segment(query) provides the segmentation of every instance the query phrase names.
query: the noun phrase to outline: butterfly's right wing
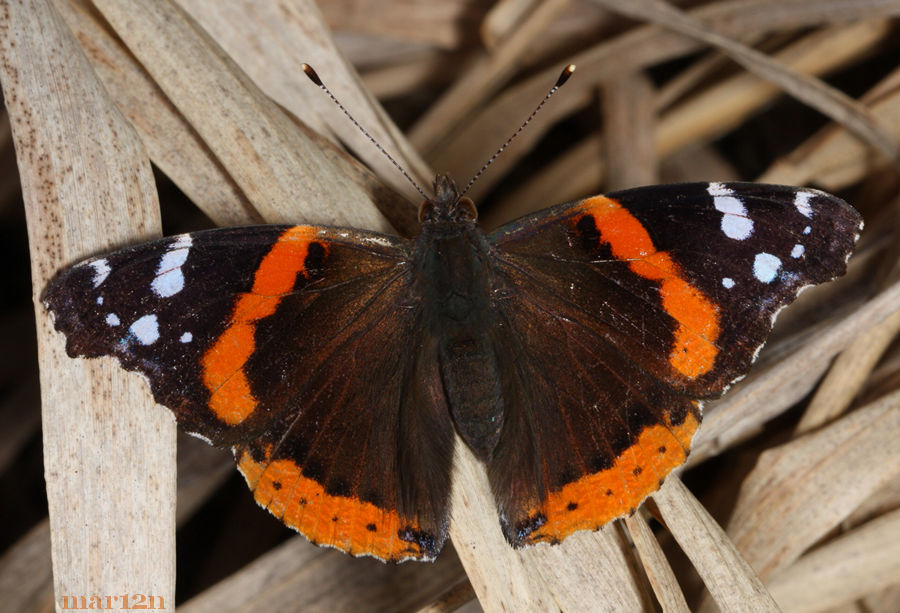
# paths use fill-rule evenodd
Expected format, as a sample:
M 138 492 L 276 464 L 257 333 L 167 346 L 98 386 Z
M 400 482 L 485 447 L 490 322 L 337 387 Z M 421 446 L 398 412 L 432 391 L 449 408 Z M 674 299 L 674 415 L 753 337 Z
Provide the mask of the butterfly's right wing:
M 57 329 L 66 334 L 70 356 L 115 356 L 124 367 L 145 374 L 157 401 L 171 409 L 182 428 L 218 446 L 231 447 L 258 503 L 314 542 L 385 560 L 432 559 L 446 541 L 453 429 L 440 392 L 438 371 L 420 322 L 420 306 L 409 294 L 408 244 L 400 239 L 362 231 L 300 226 L 261 226 L 212 230 L 163 239 L 90 260 L 61 274 L 45 291 L 43 302 L 53 312 Z
M 861 216 L 842 199 L 814 190 L 764 184 L 709 183 L 649 186 L 553 207 L 509 224 L 491 234 L 498 325 L 494 333 L 503 384 L 504 429 L 489 466 L 507 538 L 516 545 L 559 540 L 576 530 L 595 528 L 634 509 L 657 488 L 668 473 L 684 462 L 701 416 L 699 400 L 719 395 L 750 367 L 779 310 L 791 302 L 803 287 L 842 275 L 861 228 Z

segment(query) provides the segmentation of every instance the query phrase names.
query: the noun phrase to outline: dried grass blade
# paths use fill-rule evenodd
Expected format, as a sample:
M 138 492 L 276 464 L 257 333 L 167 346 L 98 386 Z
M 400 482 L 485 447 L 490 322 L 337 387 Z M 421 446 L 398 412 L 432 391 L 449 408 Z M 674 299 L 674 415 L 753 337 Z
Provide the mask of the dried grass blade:
M 461 562 L 478 598 L 481 607 L 486 611 L 522 610 L 545 611 L 558 611 L 559 607 L 549 598 L 546 588 L 538 577 L 532 576 L 518 553 L 510 547 L 503 537 L 496 514 L 488 511 L 496 508 L 483 464 L 476 459 L 465 443 L 456 437 L 452 486 L 450 535 Z
M 625 523 L 632 538 L 641 562 L 657 598 L 663 610 L 668 613 L 686 613 L 690 610 L 672 569 L 652 531 L 643 516 L 640 512 L 625 518 Z
M 51 601 L 53 597 L 53 577 L 50 559 L 50 523 L 45 519 L 30 531 L 5 553 L 0 561 L 0 598 L 4 598 L 10 612 L 30 613 L 45 610 L 40 603 L 44 600 Z M 218 450 L 183 435 L 178 439 L 178 488 L 175 521 L 179 528 L 191 518 L 198 507 L 207 501 L 221 483 L 234 473 L 234 464 L 230 457 Z M 188 448 L 181 444 L 188 439 Z M 53 607 L 48 603 L 46 611 Z
M 33 527 L 13 545 L 5 551 L 0 561 L 0 595 L 3 599 L 4 609 L 7 613 L 33 613 L 37 611 L 49 611 L 54 609 L 52 584 L 51 543 L 49 520 L 43 520 Z
M 473 190 L 473 199 L 488 191 L 558 120 L 589 101 L 597 84 L 618 73 L 637 70 L 690 53 L 703 47 L 701 43 L 654 25 L 642 27 L 577 54 L 569 60 L 579 66 L 578 74 L 566 84 L 566 96 L 559 97 L 543 111 L 541 121 L 533 124 L 507 153 L 499 159 Z M 827 23 L 900 15 L 900 4 L 893 0 L 873 0 L 849 3 L 844 0 L 813 2 L 806 0 L 734 0 L 713 3 L 693 9 L 689 14 L 725 36 L 751 36 L 777 29 L 810 27 Z M 460 176 L 472 171 L 459 165 L 473 159 L 483 159 L 484 153 L 504 138 L 509 117 L 518 116 L 524 112 L 523 101 L 538 100 L 556 76 L 558 69 L 554 67 L 539 72 L 509 88 L 469 118 L 430 158 L 434 166 Z M 572 106 L 571 99 L 579 103 Z
M 485 227 L 494 227 L 505 221 L 548 205 L 573 199 L 594 191 L 603 183 L 606 175 L 604 161 L 620 166 L 620 170 L 609 171 L 605 188 L 610 190 L 616 187 L 613 181 L 624 172 L 637 175 L 624 182 L 630 185 L 654 182 L 646 167 L 647 154 L 628 153 L 636 136 L 630 136 L 631 122 L 615 115 L 614 106 L 606 101 L 606 129 L 624 133 L 615 139 L 619 145 L 606 145 L 604 156 L 596 144 L 597 136 L 590 136 L 581 143 L 569 149 L 550 164 L 517 187 L 484 217 Z M 664 157 L 684 146 L 720 133 L 736 125 L 779 93 L 776 88 L 752 75 L 741 74 L 707 89 L 666 112 L 658 120 L 654 137 L 656 156 Z M 817 73 L 844 64 L 879 42 L 889 32 L 890 24 L 885 21 L 871 21 L 813 33 L 776 55 L 802 70 Z M 603 91 L 616 90 L 617 77 L 611 77 Z M 697 173 L 697 177 L 705 179 L 721 175 Z M 701 64 L 703 68 L 722 56 Z M 613 136 L 603 134 L 605 140 Z M 632 163 L 633 159 L 646 161 Z
M 503 40 L 518 28 L 522 22 L 535 7 L 539 4 L 540 0 L 502 0 L 493 5 L 485 16 L 479 30 L 485 48 L 492 50 Z
M 490 208 L 481 220 L 485 228 L 492 229 L 506 222 L 550 205 L 580 198 L 594 190 L 598 184 L 602 184 L 607 173 L 604 161 L 602 135 L 594 134 L 589 135 L 543 168 L 537 173 L 517 186 L 494 207 Z
M 898 476 L 881 488 L 873 495 L 862 502 L 841 525 L 845 527 L 854 527 L 900 508 L 900 474 Z
M 897 585 L 900 571 L 900 509 L 871 521 L 808 553 L 774 576 L 768 584 L 771 593 L 782 609 L 796 613 L 813 613 L 849 604 L 863 597 Z
M 331 0 L 319 3 L 328 23 L 339 31 L 360 32 L 406 42 L 415 41 L 444 49 L 456 48 L 471 41 L 473 32 L 476 28 L 485 10 L 485 3 L 468 0 L 444 0 L 440 2 L 424 2 L 420 0 L 396 0 L 392 2 L 361 2 L 357 0 Z
M 160 230 L 158 205 L 150 163 L 137 136 L 107 95 L 62 19 L 47 0 L 5 2 L 0 41 L 0 79 L 11 120 L 26 210 L 39 345 L 45 474 L 50 517 L 55 594 L 119 594 L 149 589 L 172 604 L 174 595 L 175 457 L 175 424 L 170 414 L 154 406 L 143 380 L 115 368 L 110 360 L 72 360 L 65 356 L 63 337 L 53 331 L 50 319 L 38 296 L 56 270 L 94 252 L 157 235 Z
M 532 577 L 540 577 L 542 583 L 560 611 L 635 611 L 649 609 L 651 596 L 644 593 L 646 587 L 637 580 L 640 573 L 631 568 L 635 563 L 630 545 L 615 525 L 610 524 L 594 532 L 580 532 L 567 537 L 562 543 L 555 545 L 544 544 L 522 550 L 520 555 Z
M 797 559 L 803 552 L 847 517 L 860 503 L 900 474 L 900 458 L 896 442 L 900 437 L 900 392 L 895 392 L 818 431 L 767 451 L 744 483 L 728 528 L 729 534 L 748 561 L 758 569 L 761 577 L 768 578 Z
M 570 0 L 542 0 L 514 32 L 487 55 L 480 57 L 470 69 L 418 120 L 409 133 L 411 142 L 427 156 L 456 129 L 465 117 L 498 90 L 514 72 L 522 58 L 523 52 L 541 35 L 556 16 L 569 5 Z
M 804 343 L 801 347 L 784 358 L 774 367 L 746 382 L 712 407 L 705 415 L 703 425 L 697 435 L 688 463 L 693 464 L 715 455 L 761 424 L 782 412 L 808 394 L 835 355 L 863 333 L 900 309 L 900 283 L 896 283 L 868 301 L 849 315 L 836 322 Z
M 469 603 L 477 604 L 475 593 L 465 575 L 461 581 L 447 590 L 436 599 L 419 609 L 416 613 L 451 613 L 459 610 Z
M 98 19 L 97 13 L 86 4 L 86 0 L 54 0 L 55 6 L 79 41 L 93 68 L 118 107 L 129 119 L 141 138 L 153 162 L 206 214 L 218 225 L 238 225 L 262 222 L 262 218 L 189 124 L 173 106 L 135 59 Z
M 665 156 L 683 146 L 720 135 L 739 126 L 781 93 L 778 87 L 752 73 L 740 73 L 700 92 L 666 112 L 660 121 L 657 141 L 658 155 Z M 891 35 L 892 27 L 888 20 L 877 20 L 824 29 L 810 33 L 777 52 L 773 58 L 792 70 L 805 75 L 822 75 L 846 65 L 871 50 Z
M 796 434 L 805 433 L 832 420 L 848 409 L 851 403 L 866 382 L 877 363 L 900 331 L 900 310 L 860 336 L 839 355 L 820 385 L 796 428 Z
M 51 542 L 49 521 L 45 519 L 39 523 L 5 552 L 0 561 L 0 598 L 9 613 L 32 613 L 36 611 L 50 611 L 53 607 L 53 578 L 51 560 Z M 185 452 L 180 444 L 177 457 L 177 489 L 176 523 L 180 527 L 193 515 L 193 511 L 209 498 L 216 486 L 233 473 L 233 461 L 219 451 L 193 440 L 191 444 L 192 450 Z
M 307 222 L 385 230 L 390 228 L 373 205 L 371 195 L 362 188 L 355 174 L 335 164 L 310 135 L 301 130 L 267 97 L 252 82 L 187 14 L 176 7 L 172 0 L 97 0 L 94 4 L 175 105 L 214 153 L 243 192 L 267 221 L 289 223 L 301 219 Z
M 800 185 L 812 182 L 829 190 L 836 191 L 860 180 L 878 164 L 875 155 L 841 126 L 831 125 L 819 132 L 785 158 L 775 163 L 758 180 L 764 182 L 786 183 Z M 886 126 L 890 126 L 896 138 L 900 139 L 900 69 L 894 71 L 861 98 L 868 105 L 871 113 L 877 116 Z
M 227 53 L 269 96 L 304 122 L 325 135 L 332 131 L 389 185 L 417 204 L 421 197 L 393 166 L 318 88 L 312 86 L 299 67 L 304 61 L 315 67 L 328 86 L 374 138 L 426 188 L 434 176 L 378 102 L 366 89 L 355 69 L 340 53 L 318 8 L 312 0 L 297 0 L 287 3 L 262 3 L 251 0 L 240 0 L 224 3 L 214 0 L 179 0 L 179 4 L 219 42 Z
M 431 50 L 417 54 L 411 58 L 381 67 L 374 67 L 366 71 L 361 75 L 366 91 L 378 99 L 388 100 L 431 88 L 443 88 L 455 78 L 456 74 L 464 63 L 460 54 L 449 57 Z
M 432 564 L 417 564 L 387 565 L 373 559 L 355 559 L 336 551 L 316 547 L 298 535 L 273 549 L 235 573 L 179 607 L 184 613 L 223 613 L 243 611 L 290 611 L 301 610 L 305 613 L 340 611 L 412 611 L 432 600 L 465 577 L 458 561 L 450 552 Z
M 653 496 L 667 527 L 691 561 L 712 596 L 722 611 L 780 611 L 751 567 L 740 555 L 719 525 L 714 521 L 676 475 L 670 475 L 660 489 Z
M 879 151 L 895 164 L 900 164 L 900 145 L 887 128 L 862 105 L 843 93 L 819 80 L 792 70 L 774 59 L 722 34 L 662 0 L 634 0 L 628 3 L 623 3 L 612 0 L 594 0 L 610 10 L 652 22 L 705 42 L 719 49 L 750 71 L 778 86 L 785 92 L 840 123 L 859 138 Z
M 607 187 L 609 191 L 656 183 L 657 174 L 656 163 L 656 139 L 655 135 L 656 117 L 654 100 L 655 90 L 649 79 L 641 72 L 622 74 L 606 82 L 603 88 L 604 127 L 603 137 L 608 176 Z

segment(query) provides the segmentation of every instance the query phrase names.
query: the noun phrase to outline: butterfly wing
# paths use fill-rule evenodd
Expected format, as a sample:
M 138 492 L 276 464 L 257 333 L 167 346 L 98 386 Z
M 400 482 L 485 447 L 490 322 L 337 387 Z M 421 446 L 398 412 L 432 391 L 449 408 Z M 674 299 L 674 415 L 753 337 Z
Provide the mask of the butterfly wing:
M 421 333 L 420 306 L 409 297 L 408 242 L 380 234 L 305 226 L 262 226 L 211 230 L 163 239 L 88 261 L 66 271 L 50 284 L 43 297 L 73 356 L 116 356 L 125 368 L 144 373 L 158 402 L 170 408 L 183 428 L 215 445 L 230 447 L 258 503 L 316 543 L 386 560 L 434 558 L 446 540 L 453 431 L 449 416 L 437 397 L 438 373 Z M 410 357 L 409 347 L 421 348 Z
M 700 419 L 699 398 L 716 396 L 748 369 L 772 326 L 773 316 L 806 286 L 842 275 L 862 223 L 859 214 L 843 201 L 822 192 L 770 185 L 713 183 L 646 187 L 561 205 L 503 227 L 491 234 L 498 287 L 496 306 L 502 322 L 494 334 L 502 377 L 505 427 L 488 470 L 508 540 L 517 545 L 561 539 L 576 530 L 597 527 L 636 508 L 686 456 Z

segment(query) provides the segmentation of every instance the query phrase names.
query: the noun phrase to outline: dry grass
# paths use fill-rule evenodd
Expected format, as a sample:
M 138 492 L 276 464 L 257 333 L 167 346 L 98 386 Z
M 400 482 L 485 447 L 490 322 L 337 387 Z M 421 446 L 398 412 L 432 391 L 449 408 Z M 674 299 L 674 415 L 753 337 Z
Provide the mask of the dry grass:
M 6 110 L 0 122 L 0 218 L 10 250 L 28 234 L 33 299 L 57 269 L 82 257 L 161 233 L 159 194 L 171 229 L 270 221 L 307 221 L 411 233 L 415 227 L 415 191 L 298 70 L 308 61 L 371 134 L 419 181 L 427 184 L 433 168 L 467 179 L 534 107 L 566 62 L 579 64 L 575 76 L 473 190 L 488 226 L 537 208 L 603 190 L 663 181 L 747 179 L 813 185 L 840 192 L 863 212 L 868 226 L 845 279 L 807 292 L 780 319 L 773 339 L 749 377 L 709 408 L 687 468 L 628 520 L 563 542 L 514 552 L 503 543 L 481 467 L 462 449 L 455 475 L 453 541 L 436 564 L 389 566 L 321 550 L 275 529 L 231 476 L 227 458 L 193 441 L 179 447 L 176 501 L 175 427 L 166 411 L 154 405 L 143 382 L 103 361 L 68 360 L 40 305 L 36 309 L 38 358 L 34 358 L 25 290 L 1 304 L 0 484 L 6 549 L 0 561 L 0 609 L 20 612 L 52 610 L 55 595 L 143 593 L 163 596 L 171 610 L 178 577 L 180 606 L 189 611 L 322 610 L 684 610 L 897 611 L 900 605 L 900 354 L 894 339 L 900 327 L 900 286 L 897 282 L 900 125 L 900 62 L 896 0 L 732 0 L 691 5 L 690 11 L 661 1 L 509 0 L 498 2 L 399 0 L 313 3 L 188 0 L 0 0 L 0 77 Z M 49 512 L 30 500 L 41 487 L 41 451 Z M 175 570 L 175 526 L 187 523 L 179 564 Z M 10 288 L 26 273 L 8 266 Z M 41 420 L 33 384 L 40 372 Z

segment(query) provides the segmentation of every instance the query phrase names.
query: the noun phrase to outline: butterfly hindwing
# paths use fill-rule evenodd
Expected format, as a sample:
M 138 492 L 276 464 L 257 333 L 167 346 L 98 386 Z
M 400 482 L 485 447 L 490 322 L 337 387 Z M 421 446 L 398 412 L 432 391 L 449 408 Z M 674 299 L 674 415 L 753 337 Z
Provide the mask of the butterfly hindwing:
M 157 401 L 171 409 L 184 429 L 219 446 L 230 446 L 258 502 L 316 543 L 383 559 L 434 558 L 446 539 L 453 434 L 448 412 L 434 398 L 438 376 L 432 354 L 423 350 L 421 359 L 407 360 L 409 347 L 423 347 L 419 304 L 409 294 L 408 242 L 376 233 L 305 226 L 262 226 L 211 230 L 159 240 L 88 261 L 61 274 L 47 289 L 42 299 L 67 337 L 67 352 L 73 356 L 115 356 L 126 368 L 144 373 Z
M 519 300 L 512 296 L 504 307 L 503 324 L 496 333 L 497 344 L 529 358 L 523 359 L 500 358 L 505 414 L 504 429 L 488 468 L 506 536 L 515 545 L 561 540 L 575 530 L 597 528 L 637 507 L 669 471 L 684 462 L 700 417 L 697 403 L 642 371 L 638 365 L 621 359 L 621 354 L 600 335 L 565 314 L 547 320 L 547 303 L 540 298 Z M 539 362 L 540 369 L 528 368 Z
M 657 186 L 630 190 L 554 207 L 498 229 L 490 235 L 497 289 L 496 307 L 503 323 L 495 333 L 504 391 L 505 429 L 488 469 L 508 540 L 517 545 L 559 540 L 575 530 L 597 527 L 636 508 L 686 456 L 700 417 L 698 398 L 716 396 L 747 370 L 770 329 L 775 314 L 805 286 L 840 276 L 860 228 L 860 216 L 841 200 L 818 191 L 766 185 L 717 183 Z

